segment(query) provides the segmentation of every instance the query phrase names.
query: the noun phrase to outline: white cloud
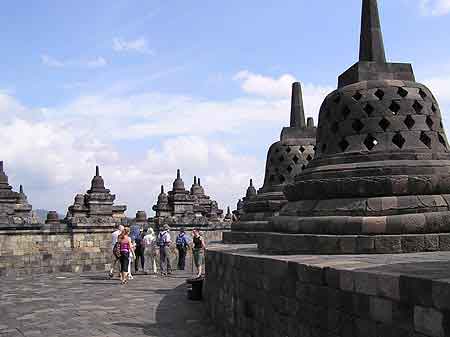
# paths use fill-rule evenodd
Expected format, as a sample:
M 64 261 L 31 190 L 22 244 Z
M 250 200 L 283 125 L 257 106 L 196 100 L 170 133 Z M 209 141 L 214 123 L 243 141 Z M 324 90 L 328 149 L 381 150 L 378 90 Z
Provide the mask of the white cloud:
M 97 57 L 96 59 L 88 60 L 84 63 L 87 67 L 92 68 L 98 68 L 103 67 L 107 65 L 107 61 L 102 57 Z
M 0 127 L 0 142 L 9 146 L 0 148 L 0 158 L 5 160 L 5 167 L 15 187 L 22 182 L 34 207 L 53 208 L 63 212 L 72 201 L 75 194 L 87 190 L 96 164 L 101 164 L 101 171 L 108 187 L 117 195 L 118 201 L 126 203 L 129 207 L 131 217 L 136 209 L 150 210 L 155 201 L 161 184 L 170 188 L 177 168 L 181 168 L 186 187 L 190 187 L 193 174 L 200 176 L 208 194 L 224 209 L 228 205 L 234 207 L 236 202 L 245 192 L 249 178 L 253 178 L 258 186 L 262 184 L 265 165 L 265 154 L 254 154 L 246 148 L 246 143 L 253 144 L 269 143 L 276 141 L 281 127 L 288 124 L 290 83 L 286 94 L 277 96 L 255 97 L 250 93 L 232 100 L 219 101 L 180 95 L 170 95 L 154 92 L 122 95 L 106 93 L 81 96 L 61 106 L 38 109 L 26 107 L 9 94 L 0 94 L 0 114 L 7 113 L 5 121 Z M 306 84 L 304 88 L 307 114 L 315 116 L 326 93 L 326 89 Z M 128 143 L 138 144 L 141 150 L 131 153 Z M 272 136 L 261 137 L 261 130 L 273 130 Z
M 290 90 L 292 83 L 296 81 L 295 77 L 289 74 L 282 75 L 278 78 L 273 78 L 257 74 L 252 73 L 246 70 L 244 70 L 237 73 L 234 77 L 234 79 L 241 82 L 241 88 L 246 92 L 250 94 L 254 94 L 266 97 L 283 98 L 288 98 L 290 94 Z
M 134 52 L 144 54 L 151 55 L 155 54 L 153 50 L 149 48 L 148 42 L 145 38 L 141 37 L 134 40 L 127 40 L 120 38 L 114 38 L 113 41 L 113 50 L 117 52 Z
M 441 16 L 446 15 L 450 13 L 450 0 L 420 0 L 420 7 L 424 15 L 439 16 Z
M 42 64 L 49 67 L 54 68 L 74 67 L 91 68 L 97 68 L 106 67 L 107 63 L 106 59 L 102 57 L 98 57 L 91 59 L 82 59 L 76 60 L 74 59 L 60 60 L 45 54 L 40 56 Z

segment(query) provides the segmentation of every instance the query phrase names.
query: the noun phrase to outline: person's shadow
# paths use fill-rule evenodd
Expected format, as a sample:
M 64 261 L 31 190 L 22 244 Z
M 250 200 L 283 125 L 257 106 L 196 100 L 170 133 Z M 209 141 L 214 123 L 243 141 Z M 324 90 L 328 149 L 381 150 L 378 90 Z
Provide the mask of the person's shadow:
M 121 327 L 142 328 L 145 335 L 155 337 L 222 337 L 218 333 L 206 314 L 204 302 L 197 302 L 188 300 L 186 292 L 187 285 L 181 285 L 176 288 L 169 291 L 164 290 L 165 295 L 157 306 L 154 323 L 143 323 L 119 322 L 113 324 Z

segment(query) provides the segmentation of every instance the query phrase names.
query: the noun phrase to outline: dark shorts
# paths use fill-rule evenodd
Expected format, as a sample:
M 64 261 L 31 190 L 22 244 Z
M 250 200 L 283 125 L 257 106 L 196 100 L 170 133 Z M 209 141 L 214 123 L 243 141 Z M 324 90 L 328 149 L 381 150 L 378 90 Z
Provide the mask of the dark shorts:
M 128 272 L 129 260 L 129 252 L 121 252 L 120 261 L 121 268 L 121 272 Z

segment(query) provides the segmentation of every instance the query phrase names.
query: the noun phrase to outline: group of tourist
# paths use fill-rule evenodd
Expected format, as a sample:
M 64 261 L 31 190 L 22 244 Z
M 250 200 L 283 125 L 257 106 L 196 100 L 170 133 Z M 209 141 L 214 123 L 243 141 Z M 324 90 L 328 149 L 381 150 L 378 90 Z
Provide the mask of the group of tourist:
M 157 251 L 159 251 L 159 272 L 161 276 L 166 276 L 172 273 L 171 260 L 170 262 L 172 242 L 169 225 L 165 225 L 156 237 L 153 228 L 141 229 L 134 227 L 129 228 L 120 225 L 117 230 L 112 233 L 112 255 L 111 268 L 109 274 L 111 279 L 114 275 L 114 270 L 119 263 L 120 265 L 120 280 L 122 285 L 133 279 L 131 268 L 133 263 L 136 274 L 139 270 L 139 264 L 144 274 L 150 274 L 157 275 Z M 192 250 L 193 263 L 195 264 L 197 271 L 197 278 L 202 277 L 204 258 L 205 242 L 199 230 L 195 228 L 192 232 L 193 237 L 191 243 L 191 240 L 182 228 L 176 238 L 175 243 L 178 254 L 178 270 L 185 270 L 187 251 Z

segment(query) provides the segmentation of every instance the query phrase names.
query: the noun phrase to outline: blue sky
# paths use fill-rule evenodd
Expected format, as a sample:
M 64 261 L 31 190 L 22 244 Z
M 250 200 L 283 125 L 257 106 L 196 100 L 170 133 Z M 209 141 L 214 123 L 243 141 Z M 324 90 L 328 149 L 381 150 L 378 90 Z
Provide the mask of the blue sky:
M 87 189 L 96 164 L 100 164 L 107 184 L 117 196 L 118 201 L 128 204 L 131 216 L 138 208 L 149 212 L 161 184 L 170 186 L 177 167 L 181 168 L 185 182 L 189 188 L 193 174 L 202 176 L 207 191 L 225 208 L 244 193 L 249 178 L 253 177 L 258 184 L 262 184 L 267 148 L 278 138 L 281 128 L 288 122 L 290 83 L 297 79 L 303 82 L 307 114 L 316 117 L 323 97 L 335 87 L 337 76 L 357 60 L 358 50 L 361 0 L 346 0 L 345 5 L 329 0 L 314 1 L 300 0 L 270 1 L 124 1 L 70 1 L 19 0 L 5 3 L 0 14 L 2 49 L 0 68 L 0 111 L 3 117 L 0 133 L 1 144 L 9 144 L 0 151 L 13 186 L 23 183 L 35 208 L 56 209 L 63 213 L 76 194 Z M 442 33 L 450 31 L 450 0 L 379 0 L 387 56 L 391 61 L 412 62 L 418 81 L 430 85 L 441 104 L 445 122 L 449 127 L 450 87 L 450 62 L 449 37 Z

